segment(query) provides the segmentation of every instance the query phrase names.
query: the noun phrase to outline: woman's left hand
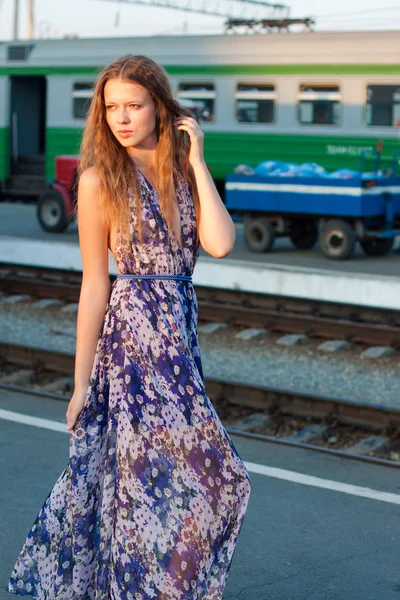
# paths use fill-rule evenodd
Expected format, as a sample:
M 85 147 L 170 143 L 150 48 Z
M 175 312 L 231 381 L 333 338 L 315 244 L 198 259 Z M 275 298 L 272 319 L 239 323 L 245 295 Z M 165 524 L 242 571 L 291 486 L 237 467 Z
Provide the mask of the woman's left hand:
M 174 123 L 178 130 L 184 131 L 189 135 L 190 141 L 189 162 L 193 168 L 198 164 L 204 163 L 204 134 L 196 120 L 192 117 L 183 116 L 174 118 Z

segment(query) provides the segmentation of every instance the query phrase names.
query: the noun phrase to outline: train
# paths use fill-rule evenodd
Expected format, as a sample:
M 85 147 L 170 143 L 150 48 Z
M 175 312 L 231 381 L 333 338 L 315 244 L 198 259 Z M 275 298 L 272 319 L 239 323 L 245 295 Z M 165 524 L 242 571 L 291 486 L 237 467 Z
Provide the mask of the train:
M 121 38 L 43 39 L 0 43 L 0 198 L 40 198 L 55 179 L 56 157 L 77 154 L 95 79 L 102 68 L 117 57 L 128 54 L 140 54 L 149 56 L 164 66 L 169 75 L 176 99 L 195 110 L 205 134 L 205 159 L 222 195 L 226 177 L 239 163 L 253 165 L 268 159 L 299 162 L 317 162 L 328 170 L 357 167 L 362 152 L 375 147 L 378 141 L 383 142 L 382 161 L 389 160 L 399 143 L 400 121 L 400 55 L 397 31 L 339 32 L 306 31 L 293 33 L 158 36 Z M 51 219 L 51 204 L 47 213 Z

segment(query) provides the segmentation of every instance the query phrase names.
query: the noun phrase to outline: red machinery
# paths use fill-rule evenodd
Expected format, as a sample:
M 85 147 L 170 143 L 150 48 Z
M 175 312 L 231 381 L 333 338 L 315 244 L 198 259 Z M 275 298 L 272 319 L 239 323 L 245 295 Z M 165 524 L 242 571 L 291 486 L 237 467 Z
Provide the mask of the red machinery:
M 64 155 L 55 157 L 55 180 L 40 196 L 37 205 L 37 213 L 38 219 L 43 229 L 49 232 L 62 232 L 66 230 L 69 224 L 74 221 L 75 215 L 77 188 L 77 170 L 79 163 L 79 156 L 73 155 Z

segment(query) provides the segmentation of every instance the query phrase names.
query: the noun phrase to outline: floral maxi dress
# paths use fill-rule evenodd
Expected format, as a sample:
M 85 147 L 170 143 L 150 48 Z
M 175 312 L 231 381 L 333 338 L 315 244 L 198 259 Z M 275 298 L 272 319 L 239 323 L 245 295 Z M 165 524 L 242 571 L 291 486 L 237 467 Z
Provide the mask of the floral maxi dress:
M 198 306 L 192 282 L 169 279 L 132 280 L 117 278 L 113 284 L 98 342 L 85 403 L 70 437 L 70 461 L 49 494 L 30 530 L 6 588 L 11 593 L 49 600 L 222 600 L 223 592 L 250 495 L 250 478 L 244 465 L 205 391 L 197 330 Z M 120 239 L 115 256 L 118 274 L 192 274 L 200 250 L 196 242 L 195 213 L 190 189 L 180 170 L 175 170 L 174 178 L 180 211 L 182 248 L 173 233 L 169 234 L 156 192 L 138 171 L 142 200 L 143 242 L 136 239 L 136 217 L 131 209 L 130 240 Z

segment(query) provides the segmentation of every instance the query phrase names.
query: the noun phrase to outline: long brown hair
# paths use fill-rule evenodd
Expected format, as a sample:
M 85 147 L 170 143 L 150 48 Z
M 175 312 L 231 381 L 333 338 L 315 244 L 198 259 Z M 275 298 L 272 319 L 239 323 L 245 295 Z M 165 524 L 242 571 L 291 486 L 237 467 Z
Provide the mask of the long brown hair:
M 137 171 L 128 152 L 117 140 L 110 129 L 106 120 L 106 108 L 104 98 L 104 87 L 108 80 L 117 79 L 138 84 L 147 89 L 155 105 L 156 113 L 156 132 L 158 140 L 154 157 L 154 182 L 160 201 L 160 207 L 170 230 L 173 222 L 173 202 L 177 203 L 174 184 L 173 170 L 180 167 L 186 180 L 190 185 L 198 223 L 200 206 L 194 173 L 188 160 L 189 150 L 189 139 L 185 132 L 175 129 L 173 121 L 179 115 L 191 116 L 190 111 L 180 106 L 174 98 L 167 73 L 161 66 L 148 57 L 139 55 L 127 55 L 118 59 L 103 69 L 96 80 L 93 96 L 87 117 L 87 121 L 81 144 L 79 175 L 87 168 L 95 166 L 100 177 L 102 214 L 106 226 L 110 229 L 115 222 L 120 230 L 126 234 L 129 221 L 129 193 L 133 191 L 139 238 L 142 238 L 141 202 L 139 190 Z M 199 235 L 197 227 L 197 240 Z

